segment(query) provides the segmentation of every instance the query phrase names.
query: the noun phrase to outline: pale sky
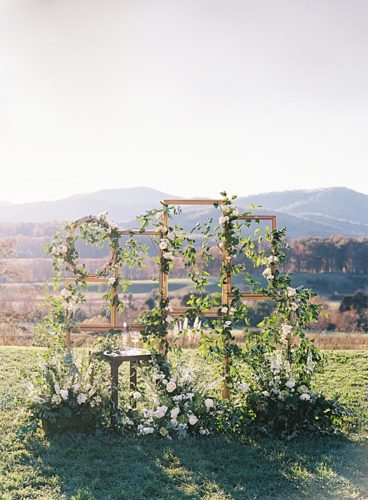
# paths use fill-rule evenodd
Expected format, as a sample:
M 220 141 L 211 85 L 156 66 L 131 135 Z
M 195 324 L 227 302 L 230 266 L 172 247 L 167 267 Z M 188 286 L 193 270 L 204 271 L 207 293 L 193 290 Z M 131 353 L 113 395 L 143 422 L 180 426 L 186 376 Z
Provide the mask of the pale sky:
M 55 198 L 107 188 L 145 186 L 184 196 L 216 196 L 223 189 L 243 195 L 274 190 L 343 186 L 368 194 L 368 0 L 0 0 L 0 200 L 20 202 Z

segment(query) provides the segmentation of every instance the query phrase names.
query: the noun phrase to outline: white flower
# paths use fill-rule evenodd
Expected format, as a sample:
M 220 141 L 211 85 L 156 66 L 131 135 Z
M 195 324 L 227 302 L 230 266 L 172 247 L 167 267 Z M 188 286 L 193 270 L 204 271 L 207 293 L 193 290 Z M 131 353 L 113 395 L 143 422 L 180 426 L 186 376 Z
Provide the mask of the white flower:
M 66 245 L 62 245 L 60 249 L 61 253 L 66 254 L 68 251 L 68 249 Z
M 178 422 L 177 422 L 176 418 L 172 418 L 170 421 L 170 423 L 174 426 L 176 426 Z
M 77 396 L 77 402 L 78 404 L 82 404 L 86 402 L 87 400 L 87 396 L 85 394 L 81 393 Z
M 274 279 L 274 274 L 273 276 L 271 268 L 267 267 L 263 272 L 262 274 L 265 278 L 269 280 Z
M 172 392 L 176 389 L 176 383 L 173 381 L 169 381 L 166 386 L 166 388 L 167 392 L 171 393 Z
M 175 320 L 172 316 L 168 315 L 165 320 L 167 323 L 171 323 L 175 321 Z
M 62 297 L 66 299 L 71 297 L 72 295 L 72 291 L 69 289 L 64 288 L 61 292 Z
M 180 412 L 180 408 L 178 407 L 176 407 L 171 410 L 170 415 L 172 419 L 176 419 Z
M 167 239 L 161 239 L 160 244 L 159 242 L 159 247 L 161 250 L 165 250 L 168 246 L 168 242 Z
M 163 385 L 167 385 L 168 383 L 167 379 L 165 377 L 164 379 L 163 377 L 162 382 Z
M 142 394 L 138 391 L 134 391 L 132 395 L 134 399 L 140 399 L 142 396 Z
M 298 308 L 299 307 L 297 303 L 293 302 L 290 304 L 291 309 L 293 310 L 291 311 L 296 311 Z
M 219 224 L 222 225 L 226 224 L 230 219 L 229 216 L 221 216 L 219 219 Z
M 270 395 L 270 393 L 269 392 L 265 390 L 266 391 L 262 391 L 262 395 L 266 396 L 264 397 L 269 397 Z
M 108 213 L 109 212 L 105 211 L 103 212 L 102 212 L 97 215 L 97 219 L 104 220 L 106 220 L 108 215 Z
M 310 395 L 308 393 L 304 393 L 300 395 L 300 400 L 305 401 L 311 400 L 310 399 Z
M 207 410 L 208 411 L 212 408 L 214 407 L 214 401 L 212 399 L 208 398 L 209 399 L 205 399 L 204 403 Z
M 225 321 L 225 325 L 227 326 L 231 326 L 232 322 L 228 320 L 229 321 Z
M 68 390 L 64 389 L 60 389 L 60 395 L 61 397 L 65 402 L 68 398 Z
M 199 431 L 200 434 L 203 435 L 209 435 L 209 433 L 210 433 L 208 429 L 204 429 L 202 427 Z
M 229 307 L 225 306 L 221 308 L 221 312 L 225 314 L 228 312 L 228 308 Z
M 287 287 L 287 295 L 288 297 L 292 297 L 296 295 L 296 289 L 291 287 Z
M 224 246 L 224 243 L 222 242 L 221 241 L 218 245 L 218 246 L 221 250 Z
M 295 379 L 291 378 L 286 382 L 285 386 L 291 389 L 295 387 Z
M 281 328 L 282 332 L 282 334 L 286 336 L 292 333 L 293 328 L 292 326 L 285 323 L 286 324 L 283 324 Z
M 277 263 L 279 260 L 277 256 L 272 255 L 267 258 L 267 263 L 269 264 L 273 263 Z
M 169 408 L 165 405 L 158 407 L 156 411 L 156 416 L 160 418 L 163 418 L 165 415 L 168 409 Z
M 198 422 L 198 418 L 193 414 L 190 414 L 188 420 L 190 425 L 194 425 Z
M 108 283 L 111 287 L 112 286 L 114 285 L 116 281 L 116 277 L 113 277 L 113 276 L 109 278 Z
M 158 231 L 164 233 L 165 235 L 168 231 L 168 227 L 163 225 L 159 226 L 157 228 Z
M 171 260 L 171 261 L 175 259 L 175 258 L 172 252 L 164 252 L 163 254 L 163 258 L 167 260 Z
M 246 383 L 240 383 L 239 385 L 239 389 L 245 394 L 247 394 L 249 392 L 250 388 L 248 384 Z

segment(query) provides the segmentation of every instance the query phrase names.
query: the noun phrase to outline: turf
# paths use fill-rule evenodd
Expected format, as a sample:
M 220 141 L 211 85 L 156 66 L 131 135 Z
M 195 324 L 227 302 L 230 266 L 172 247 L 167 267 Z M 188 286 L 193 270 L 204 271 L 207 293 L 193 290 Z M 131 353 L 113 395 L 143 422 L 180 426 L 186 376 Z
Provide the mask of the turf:
M 209 499 L 368 498 L 368 449 L 364 427 L 338 436 L 327 437 L 309 436 L 290 442 L 266 438 L 229 439 L 224 437 L 211 437 L 172 442 L 150 438 L 121 437 L 111 432 L 96 434 L 71 432 L 47 437 L 41 432 L 36 436 L 21 441 L 16 433 L 24 418 L 22 411 L 22 395 L 24 380 L 20 369 L 35 364 L 38 353 L 34 348 L 0 348 L 0 499 L 7 499 L 182 499 L 197 498 Z M 327 355 L 325 374 L 318 375 L 315 382 L 328 395 L 341 394 L 342 400 L 362 416 L 367 416 L 368 351 L 336 351 Z

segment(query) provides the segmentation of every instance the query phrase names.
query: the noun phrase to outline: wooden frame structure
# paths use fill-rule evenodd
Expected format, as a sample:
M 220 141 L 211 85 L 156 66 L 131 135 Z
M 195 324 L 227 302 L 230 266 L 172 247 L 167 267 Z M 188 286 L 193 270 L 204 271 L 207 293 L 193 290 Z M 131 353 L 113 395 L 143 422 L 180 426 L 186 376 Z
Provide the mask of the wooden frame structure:
M 145 327 L 142 325 L 131 323 L 123 323 L 122 325 L 118 323 L 118 313 L 116 304 L 110 307 L 111 319 L 109 323 L 90 323 L 80 324 L 79 331 L 106 331 L 111 329 L 125 331 L 142 331 Z M 219 206 L 224 213 L 224 202 L 220 199 L 166 199 L 161 202 L 165 208 L 162 215 L 162 225 L 168 227 L 169 225 L 169 217 L 168 206 Z M 152 230 L 126 229 L 120 232 L 121 236 L 152 236 L 160 239 L 166 237 L 164 232 Z M 271 221 L 271 229 L 276 230 L 276 215 L 240 215 L 235 218 L 241 220 L 252 221 L 267 220 Z M 160 267 L 159 274 L 159 289 L 162 296 L 166 300 L 169 296 L 169 273 L 165 273 Z M 233 297 L 231 292 L 232 284 L 232 277 L 231 273 L 227 276 L 226 283 L 222 285 L 222 305 L 229 305 Z M 268 297 L 260 293 L 245 292 L 241 292 L 240 296 L 245 299 L 252 300 L 266 300 Z M 86 284 L 90 283 L 107 284 L 108 278 L 92 275 L 88 275 L 85 280 Z M 170 313 L 173 316 L 184 316 L 190 308 L 188 307 L 174 307 Z M 204 312 L 203 317 L 214 318 L 218 317 L 217 308 Z M 89 219 L 89 216 L 78 220 L 78 223 L 70 234 L 73 234 L 75 230 Z M 222 250 L 222 263 L 223 265 L 227 260 L 226 248 Z M 115 258 L 114 251 L 109 256 L 108 264 L 111 264 Z M 159 249 L 159 256 L 162 260 L 165 250 Z M 73 278 L 68 278 L 66 282 L 70 283 L 74 282 Z M 116 284 L 114 293 L 118 294 L 118 286 Z M 71 338 L 68 335 L 67 344 L 70 345 Z

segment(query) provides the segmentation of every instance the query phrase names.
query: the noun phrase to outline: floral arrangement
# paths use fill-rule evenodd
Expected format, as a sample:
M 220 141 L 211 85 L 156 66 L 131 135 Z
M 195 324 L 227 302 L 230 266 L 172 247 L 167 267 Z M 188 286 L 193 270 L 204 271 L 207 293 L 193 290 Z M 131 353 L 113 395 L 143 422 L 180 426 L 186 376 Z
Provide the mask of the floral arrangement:
M 61 350 L 54 349 L 46 352 L 37 371 L 32 372 L 28 386 L 28 397 L 29 407 L 33 422 L 37 425 L 41 422 L 46 430 L 54 430 L 72 427 L 82 428 L 95 427 L 102 422 L 105 416 L 109 397 L 109 383 L 107 375 L 102 365 L 89 355 L 81 355 L 77 357 Z
M 138 389 L 125 398 L 120 417 L 120 429 L 140 435 L 155 434 L 169 438 L 218 433 L 243 433 L 250 429 L 292 437 L 303 431 L 332 432 L 345 413 L 336 400 L 330 401 L 312 389 L 312 376 L 322 365 L 321 355 L 305 335 L 305 327 L 318 317 L 319 306 L 311 302 L 312 292 L 301 287 L 293 288 L 290 279 L 279 270 L 286 256 L 282 250 L 285 245 L 285 230 L 266 230 L 263 236 L 257 228 L 252 235 L 242 236 L 244 226 L 250 233 L 251 210 L 240 215 L 233 195 L 230 199 L 224 191 L 221 202 L 214 205 L 222 211 L 214 230 L 210 222 L 197 226 L 188 234 L 180 226 L 171 224 L 169 219 L 180 210 L 165 205 L 159 210 L 153 210 L 138 218 L 143 232 L 150 224 L 159 235 L 157 242 L 159 253 L 157 262 L 166 277 L 173 268 L 176 258 L 181 258 L 196 290 L 188 302 L 189 308 L 183 323 L 194 321 L 196 326 L 201 325 L 201 353 L 216 364 L 221 383 L 221 398 L 215 388 L 204 387 L 180 362 L 175 366 L 171 363 L 173 351 L 180 357 L 180 350 L 171 347 L 167 339 L 168 328 L 175 325 L 179 335 L 178 323 L 172 315 L 169 299 L 161 292 L 156 306 L 142 316 L 141 321 L 145 326 L 141 337 L 152 354 L 152 364 L 144 372 Z M 68 285 L 61 293 L 65 308 L 64 321 L 66 325 L 71 304 L 83 300 L 82 289 L 88 273 L 80 261 L 75 245 L 77 228 L 85 242 L 102 245 L 107 241 L 111 250 L 110 262 L 97 272 L 108 279 L 112 291 L 105 296 L 109 300 L 119 300 L 114 292 L 118 283 L 125 282 L 120 269 L 127 264 L 144 265 L 144 249 L 138 247 L 132 235 L 123 249 L 119 246 L 120 230 L 103 215 L 90 217 L 67 226 L 68 237 L 57 237 L 47 251 L 53 256 L 55 269 L 73 272 L 76 277 L 75 285 Z M 80 414 L 87 408 L 89 414 L 102 410 L 105 400 L 97 390 L 97 380 L 105 387 L 105 382 L 97 378 L 87 386 L 82 380 L 84 371 L 67 357 L 48 366 L 43 381 L 37 379 L 44 392 L 33 402 L 33 413 L 39 417 L 47 415 L 52 419 L 60 416 Z M 239 289 L 232 282 L 232 276 L 242 276 L 252 289 L 275 302 L 275 309 L 259 325 L 260 331 L 250 335 L 248 311 Z M 228 290 L 226 295 L 206 293 L 209 275 L 200 265 L 214 259 L 210 248 L 217 245 L 222 255 L 222 266 L 219 274 L 220 286 Z M 266 286 L 254 280 L 246 266 L 236 258 L 242 254 L 257 268 L 262 268 Z M 236 344 L 233 332 L 235 326 L 244 328 L 245 348 Z M 245 363 L 252 372 L 248 380 L 243 380 L 242 369 Z M 208 318 L 205 313 L 210 310 L 216 310 L 216 318 Z M 200 234 L 199 243 L 192 237 L 195 231 Z M 264 240 L 268 245 L 268 252 L 260 245 Z

